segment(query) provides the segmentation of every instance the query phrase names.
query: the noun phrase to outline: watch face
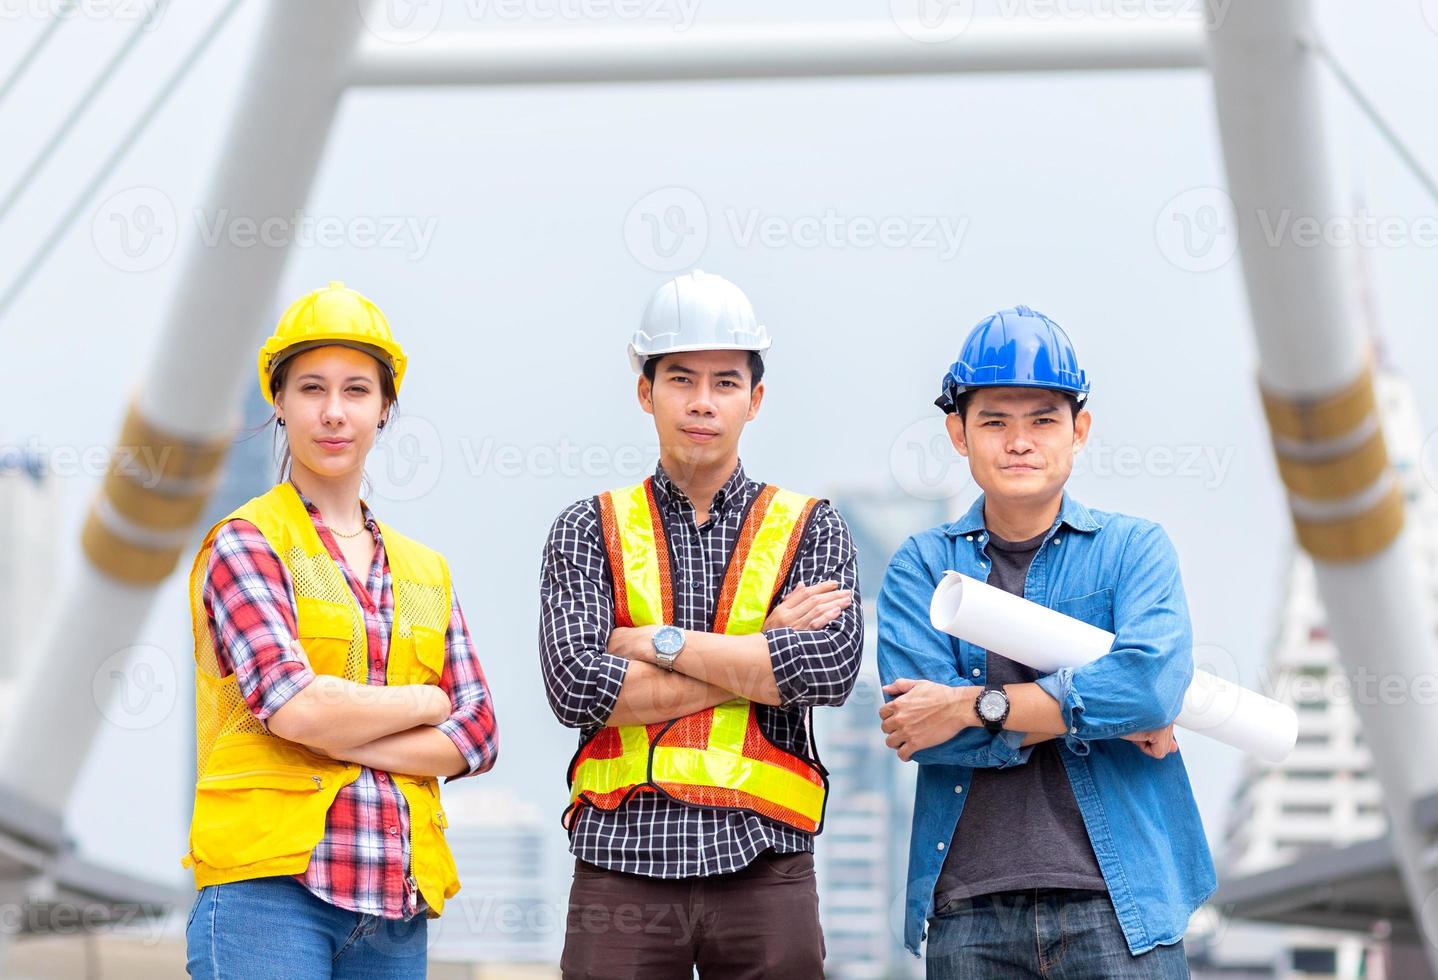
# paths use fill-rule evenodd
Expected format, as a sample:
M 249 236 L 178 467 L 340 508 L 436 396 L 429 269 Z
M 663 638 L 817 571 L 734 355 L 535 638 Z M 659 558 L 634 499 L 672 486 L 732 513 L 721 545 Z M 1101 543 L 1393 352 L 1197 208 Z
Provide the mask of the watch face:
M 657 631 L 653 638 L 653 644 L 658 652 L 668 655 L 676 654 L 683 648 L 684 640 L 682 631 L 672 626 L 667 626 Z
M 1001 692 L 991 691 L 984 693 L 980 698 L 977 705 L 977 710 L 980 717 L 987 721 L 999 720 L 1004 711 L 1006 698 Z

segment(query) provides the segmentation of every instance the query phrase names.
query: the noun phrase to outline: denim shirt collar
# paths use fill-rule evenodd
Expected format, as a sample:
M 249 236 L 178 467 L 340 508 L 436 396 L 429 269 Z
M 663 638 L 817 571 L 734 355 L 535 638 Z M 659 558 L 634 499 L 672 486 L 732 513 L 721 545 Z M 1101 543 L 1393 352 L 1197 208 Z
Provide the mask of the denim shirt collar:
M 1075 531 L 1089 533 L 1099 530 L 1102 526 L 1089 509 L 1073 498 L 1065 490 L 1062 495 L 1061 508 L 1053 528 L 1065 523 Z M 986 495 L 980 494 L 965 514 L 958 519 L 943 526 L 943 532 L 952 538 L 985 530 L 984 505 Z

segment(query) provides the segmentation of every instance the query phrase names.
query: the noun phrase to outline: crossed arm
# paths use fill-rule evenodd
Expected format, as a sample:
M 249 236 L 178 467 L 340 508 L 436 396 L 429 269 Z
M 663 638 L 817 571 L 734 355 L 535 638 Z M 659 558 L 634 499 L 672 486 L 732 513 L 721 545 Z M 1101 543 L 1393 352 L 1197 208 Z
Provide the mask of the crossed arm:
M 429 776 L 456 777 L 470 768 L 456 744 L 438 728 L 453 712 L 449 695 L 439 685 L 419 684 L 384 686 L 362 685 L 336 676 L 315 674 L 311 682 L 268 718 L 269 731 L 334 759 L 356 763 L 377 770 Z M 313 674 L 302 646 L 296 640 L 291 647 L 293 655 Z
M 598 524 L 589 501 L 582 501 L 562 513 L 550 531 L 541 576 L 539 647 L 542 673 L 551 706 L 560 723 L 573 728 L 660 723 L 739 697 L 770 705 L 800 706 L 843 703 L 852 687 L 861 656 L 862 616 L 854 600 L 855 560 L 851 539 L 840 517 L 822 504 L 794 566 L 792 581 L 813 583 L 791 587 L 763 624 L 763 632 L 749 635 L 725 635 L 686 630 L 685 645 L 672 672 L 657 665 L 651 639 L 657 627 L 616 627 L 614 605 Z
M 369 685 L 314 672 L 296 634 L 292 587 L 287 570 L 257 530 L 244 521 L 233 521 L 217 534 L 207 570 L 205 602 L 213 620 L 217 652 L 233 673 L 250 710 L 271 733 L 331 757 L 390 772 L 455 778 L 487 771 L 498 757 L 498 736 L 489 690 L 457 599 L 452 600 L 444 667 L 437 684 Z
M 1004 685 L 1011 707 L 1001 733 L 990 735 L 977 718 L 975 703 L 982 690 L 959 672 L 951 640 L 934 630 L 928 620 L 928 601 L 936 584 L 911 539 L 891 562 L 879 598 L 879 663 L 889 701 L 879 709 L 887 744 L 902 760 L 999 768 L 1027 762 L 1026 747 L 1063 736 L 1074 751 L 1087 751 L 1082 741 L 1116 737 L 1133 743 L 1146 755 L 1159 760 L 1178 748 L 1171 723 L 1187 683 L 1178 667 L 1191 667 L 1187 613 L 1171 544 L 1155 524 L 1137 535 L 1125 551 L 1115 596 L 1115 618 L 1120 624 L 1113 651 L 1093 665 L 1032 683 Z

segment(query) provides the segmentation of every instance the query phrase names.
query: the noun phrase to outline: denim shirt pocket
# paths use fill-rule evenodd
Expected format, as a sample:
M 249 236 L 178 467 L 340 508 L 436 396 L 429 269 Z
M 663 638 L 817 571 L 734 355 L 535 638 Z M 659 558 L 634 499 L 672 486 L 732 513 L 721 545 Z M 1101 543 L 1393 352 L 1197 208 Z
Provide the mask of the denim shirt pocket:
M 1054 602 L 1051 607 L 1058 612 L 1110 632 L 1114 632 L 1113 597 L 1113 589 L 1106 588 L 1076 597 L 1062 599 Z

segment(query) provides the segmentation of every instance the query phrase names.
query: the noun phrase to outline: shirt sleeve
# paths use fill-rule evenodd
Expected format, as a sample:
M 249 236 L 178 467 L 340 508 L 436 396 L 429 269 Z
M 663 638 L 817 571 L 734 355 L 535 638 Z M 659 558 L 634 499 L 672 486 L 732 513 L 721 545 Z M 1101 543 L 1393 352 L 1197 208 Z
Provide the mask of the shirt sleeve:
M 605 725 L 616 706 L 630 662 L 607 652 L 608 639 L 614 627 L 613 600 L 594 501 L 585 499 L 571 506 L 555 521 L 545 547 L 541 572 L 539 641 L 541 669 L 549 702 L 557 719 L 566 727 L 581 728 Z
M 262 724 L 314 679 L 313 671 L 290 649 L 296 635 L 296 618 L 292 584 L 287 569 L 258 529 L 248 521 L 232 520 L 217 532 L 210 552 L 203 589 L 203 600 L 210 622 L 221 677 L 233 674 L 249 709 Z
M 439 683 L 450 697 L 453 708 L 451 715 L 437 727 L 453 741 L 467 764 L 466 772 L 446 778 L 447 782 L 488 771 L 496 763 L 498 752 L 498 732 L 491 695 L 456 594 L 452 592 L 452 605 L 446 639 L 446 661 Z
M 1178 716 L 1193 673 L 1191 625 L 1176 552 L 1166 533 L 1157 523 L 1145 522 L 1124 545 L 1113 601 L 1115 639 L 1109 653 L 1078 668 L 1064 668 L 1038 679 L 1037 684 L 1057 701 L 1068 729 L 1064 744 L 1080 755 L 1090 751 L 1086 742 L 1163 728 Z
M 900 679 L 927 680 L 953 687 L 974 685 L 961 672 L 955 641 L 932 626 L 928 611 L 937 580 L 928 570 L 911 537 L 889 563 L 877 603 L 878 627 L 878 668 L 884 686 Z M 1026 733 L 1006 730 L 994 735 L 981 727 L 967 727 L 946 742 L 914 752 L 912 759 L 920 764 L 958 765 L 973 768 L 1008 768 L 1028 762 L 1033 747 L 1020 747 Z
M 772 669 L 783 707 L 843 704 L 853 689 L 862 660 L 864 626 L 855 550 L 848 527 L 836 510 L 827 501 L 818 504 L 780 599 L 801 585 L 834 580 L 841 590 L 851 590 L 854 601 L 832 622 L 820 630 L 799 630 L 783 627 L 766 630 Z

